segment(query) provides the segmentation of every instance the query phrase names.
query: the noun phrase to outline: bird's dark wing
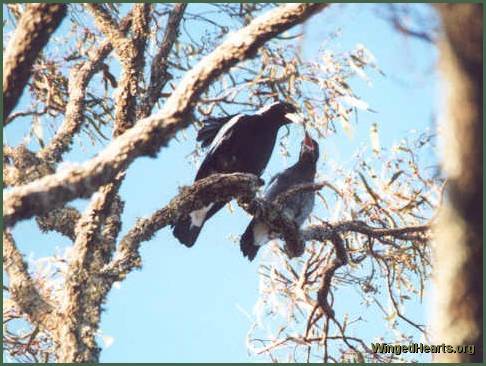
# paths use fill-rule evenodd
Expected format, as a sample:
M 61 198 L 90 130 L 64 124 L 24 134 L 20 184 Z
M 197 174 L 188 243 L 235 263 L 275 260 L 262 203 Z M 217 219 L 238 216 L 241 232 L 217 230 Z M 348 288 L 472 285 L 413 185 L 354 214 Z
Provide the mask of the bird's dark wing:
M 271 178 L 267 187 L 264 195 L 265 199 L 272 201 L 280 194 L 288 190 L 293 184 L 293 182 L 290 176 L 288 169 L 283 172 L 278 174 Z
M 293 196 L 286 200 L 285 204 L 285 208 L 287 211 L 293 218 L 299 227 L 304 223 L 313 210 L 315 200 L 315 196 L 314 192 L 301 192 Z
M 173 229 L 173 234 L 180 242 L 188 247 L 192 247 L 197 239 L 202 228 L 205 222 L 221 209 L 225 204 L 225 202 L 218 202 L 211 205 L 207 211 L 199 218 L 200 222 L 198 223 L 193 222 L 193 218 L 191 214 L 179 218 L 177 222 L 172 225 Z
M 240 242 L 240 248 L 243 256 L 247 257 L 251 262 L 255 258 L 260 247 L 260 246 L 255 243 L 254 228 L 257 223 L 258 222 L 253 219 L 241 237 Z
M 305 183 L 309 183 L 313 181 L 313 177 L 306 177 L 299 169 L 298 165 L 294 165 L 283 172 L 275 176 L 269 184 L 264 196 L 266 200 L 273 201 L 281 194 L 293 188 L 294 186 Z M 284 204 L 285 209 L 290 213 L 300 226 L 310 214 L 314 205 L 314 192 L 301 192 L 287 198 Z
M 232 151 L 235 147 L 235 139 L 238 138 L 239 133 L 249 119 L 249 117 L 241 114 L 235 116 L 221 127 L 212 141 L 205 158 L 200 166 L 195 179 L 198 180 L 208 176 L 216 172 L 221 173 L 232 171 L 225 168 L 225 165 L 231 163 L 230 159 L 232 158 Z
M 203 122 L 203 126 L 198 132 L 196 140 L 201 142 L 201 147 L 205 148 L 209 146 L 212 142 L 223 125 L 230 121 L 235 115 L 229 115 L 231 116 L 217 117 L 213 117 L 209 118 Z

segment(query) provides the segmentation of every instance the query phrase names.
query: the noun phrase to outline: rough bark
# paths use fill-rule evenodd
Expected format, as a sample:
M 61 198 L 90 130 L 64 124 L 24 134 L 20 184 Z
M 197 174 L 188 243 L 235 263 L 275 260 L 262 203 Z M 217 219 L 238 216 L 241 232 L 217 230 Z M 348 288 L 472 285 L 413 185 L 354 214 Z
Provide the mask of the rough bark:
M 443 138 L 447 149 L 444 153 L 443 168 L 448 177 L 447 200 L 442 208 L 436 227 L 434 275 L 437 291 L 433 325 L 436 342 L 454 345 L 475 345 L 476 351 L 474 355 L 463 353 L 438 353 L 435 358 L 438 362 L 483 362 L 483 291 L 483 260 L 482 204 L 483 200 L 482 187 L 482 123 L 483 119 L 482 64 L 482 4 L 442 4 L 437 7 L 442 17 L 445 31 L 445 37 L 440 44 L 441 56 L 441 70 L 445 81 L 446 95 L 446 108 L 444 115 Z
M 40 178 L 46 175 L 54 173 L 54 169 L 52 165 L 37 156 L 24 145 L 20 145 L 14 148 L 4 145 L 3 153 L 6 160 L 3 165 L 3 169 L 4 187 L 16 186 L 28 183 Z
M 102 185 L 111 181 L 135 159 L 141 156 L 153 156 L 180 130 L 188 126 L 190 122 L 187 117 L 197 101 L 197 99 L 212 81 L 237 63 L 254 56 L 260 46 L 278 34 L 307 19 L 325 6 L 325 4 L 290 4 L 278 8 L 254 20 L 247 26 L 236 32 L 210 54 L 204 58 L 185 76 L 159 113 L 140 121 L 132 128 L 117 138 L 103 151 L 94 158 L 80 166 L 48 176 L 26 185 L 14 188 L 4 196 L 4 222 L 6 226 L 12 226 L 19 220 L 42 214 L 75 198 L 89 196 Z
M 91 79 L 95 73 L 99 71 L 103 64 L 103 62 L 113 49 L 110 39 L 103 41 L 97 49 L 89 54 L 88 59 L 82 64 L 72 69 L 69 80 L 69 100 L 67 104 L 64 121 L 50 142 L 37 154 L 40 159 L 55 162 L 59 162 L 63 154 L 69 151 L 74 135 L 78 132 L 82 125 L 84 118 L 84 104 L 86 89 Z M 120 32 L 125 35 L 131 25 L 131 12 L 124 17 L 119 26 Z
M 131 270 L 140 266 L 141 262 L 139 248 L 142 242 L 150 240 L 157 231 L 168 225 L 173 223 L 181 216 L 203 207 L 213 202 L 226 202 L 234 198 L 249 200 L 253 199 L 258 189 L 263 183 L 259 178 L 251 174 L 239 173 L 231 174 L 216 174 L 196 182 L 190 187 L 183 188 L 180 194 L 175 197 L 169 204 L 146 219 L 138 221 L 134 227 L 122 239 L 112 262 L 104 270 L 105 275 L 116 280 L 122 280 Z
M 75 234 L 75 228 L 76 224 L 80 217 L 78 210 L 72 207 L 66 206 L 66 207 L 55 209 L 42 216 L 36 218 L 37 223 L 40 229 L 45 232 L 50 231 L 55 231 L 59 233 L 64 235 L 74 241 L 76 237 Z
M 3 113 L 4 125 L 8 122 L 7 118 L 16 105 L 31 74 L 31 68 L 38 54 L 47 43 L 51 35 L 59 25 L 66 14 L 67 6 L 64 4 L 29 4 L 21 17 L 17 27 L 12 37 L 7 46 L 3 61 L 3 102 L 4 109 Z
M 70 261 L 64 296 L 66 300 L 61 310 L 61 318 L 62 326 L 56 327 L 57 350 L 57 361 L 62 362 L 98 362 L 100 349 L 95 338 L 100 320 L 101 306 L 112 285 L 99 279 L 100 269 L 110 260 L 115 248 L 115 242 L 104 240 L 101 230 L 103 224 L 110 213 L 112 202 L 116 202 L 117 193 L 121 178 L 114 183 L 105 185 L 94 195 L 89 205 L 77 223 L 75 231 L 76 238 L 73 247 L 74 256 Z
M 93 195 L 89 206 L 78 221 L 75 232 L 74 251 L 77 257 L 70 263 L 69 274 L 66 280 L 66 307 L 63 311 L 63 326 L 57 329 L 57 338 L 67 340 L 58 344 L 57 360 L 69 362 L 93 362 L 98 360 L 100 351 L 95 338 L 101 315 L 101 306 L 112 284 L 100 280 L 97 275 L 102 267 L 108 263 L 115 249 L 115 241 L 121 226 L 120 220 L 123 207 L 123 203 L 117 193 L 125 174 L 120 171 L 113 181 L 100 187 L 98 191 Z M 143 74 L 145 44 L 148 31 L 149 4 L 136 4 L 133 9 L 132 24 L 133 38 L 126 37 L 112 18 L 100 5 L 88 4 L 95 17 L 97 24 L 113 45 L 122 65 L 122 73 L 117 92 L 113 136 L 121 135 L 126 129 L 131 128 L 134 121 L 138 85 Z
M 9 292 L 12 299 L 19 307 L 23 313 L 27 314 L 33 324 L 49 329 L 53 327 L 51 315 L 53 310 L 52 306 L 42 297 L 35 285 L 33 280 L 28 272 L 27 265 L 24 261 L 22 256 L 15 244 L 13 237 L 8 231 L 4 231 L 3 236 L 3 267 L 9 278 Z
M 187 4 L 179 3 L 180 4 L 175 4 L 173 9 L 169 15 L 162 42 L 156 54 L 153 59 L 151 67 L 150 83 L 144 98 L 140 105 L 139 118 L 145 118 L 150 114 L 162 91 L 165 85 L 169 81 L 170 77 L 167 71 L 168 66 L 167 61 L 170 53 L 179 33 L 179 26 L 185 11 Z
M 113 133 L 114 136 L 119 136 L 128 129 L 132 127 L 135 122 L 136 102 L 136 97 L 138 94 L 138 86 L 143 74 L 144 58 L 144 53 L 148 31 L 148 17 L 150 8 L 150 4 L 134 4 L 132 24 L 133 39 L 125 35 L 110 14 L 102 4 L 85 4 L 88 9 L 93 15 L 97 26 L 110 41 L 122 65 L 122 73 L 118 87 L 115 106 L 115 127 Z

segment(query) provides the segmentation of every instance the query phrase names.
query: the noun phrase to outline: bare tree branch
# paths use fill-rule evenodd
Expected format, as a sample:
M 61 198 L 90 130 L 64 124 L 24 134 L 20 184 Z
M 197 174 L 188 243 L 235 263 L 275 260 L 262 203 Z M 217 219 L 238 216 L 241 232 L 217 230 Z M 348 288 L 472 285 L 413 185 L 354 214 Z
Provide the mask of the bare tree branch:
M 212 81 L 235 64 L 255 55 L 259 47 L 276 35 L 307 19 L 327 4 L 290 4 L 278 8 L 254 20 L 246 27 L 235 33 L 201 61 L 186 75 L 159 113 L 138 122 L 136 126 L 117 138 L 103 151 L 96 157 L 80 166 L 48 176 L 24 186 L 14 188 L 4 196 L 4 221 L 6 226 L 11 226 L 20 220 L 44 213 L 48 210 L 62 205 L 69 200 L 79 197 L 86 197 L 93 193 L 98 187 L 113 180 L 117 173 L 127 167 L 137 157 L 146 155 L 152 156 L 180 130 L 190 123 L 187 117 L 198 97 L 209 85 Z
M 397 238 L 406 240 L 411 239 L 405 234 L 427 234 L 430 230 L 430 225 L 425 225 L 400 228 L 374 228 L 361 221 L 349 221 L 336 224 L 329 227 L 321 225 L 312 225 L 302 230 L 302 235 L 305 240 L 317 240 L 321 241 L 330 240 L 337 233 L 350 232 L 354 232 L 366 235 L 370 237 L 377 238 L 388 236 L 392 236 Z
M 52 327 L 51 320 L 51 314 L 53 309 L 39 293 L 28 271 L 28 268 L 16 246 L 13 238 L 10 232 L 4 230 L 3 237 L 3 264 L 4 270 L 9 277 L 9 292 L 11 297 L 24 313 L 28 315 L 32 322 L 48 329 Z
M 79 130 L 82 125 L 86 93 L 86 89 L 91 79 L 96 72 L 100 70 L 104 60 L 113 50 L 113 46 L 110 40 L 105 40 L 97 49 L 88 56 L 88 60 L 84 62 L 81 66 L 72 69 L 69 80 L 69 100 L 67 104 L 64 121 L 49 144 L 37 154 L 40 159 L 56 162 L 60 161 L 63 153 L 69 151 L 73 137 Z M 131 12 L 123 18 L 120 24 L 120 30 L 123 34 L 127 32 L 131 24 Z
M 46 214 L 42 216 L 36 217 L 37 224 L 41 230 L 45 232 L 50 231 L 55 231 L 61 233 L 69 238 L 74 241 L 76 237 L 75 232 L 75 227 L 80 217 L 80 214 L 76 208 L 66 206 L 66 207 L 55 209 L 50 211 Z
M 114 241 L 107 241 L 102 238 L 101 227 L 110 213 L 111 203 L 117 194 L 118 186 L 122 181 L 121 177 L 113 183 L 105 185 L 93 196 L 89 205 L 79 220 L 76 229 L 76 238 L 73 248 L 74 257 L 70 259 L 68 275 L 65 286 L 65 298 L 67 299 L 62 312 L 63 322 L 56 330 L 56 336 L 58 340 L 62 340 L 58 345 L 56 353 L 59 362 L 97 362 L 100 350 L 96 342 L 95 337 L 100 319 L 102 301 L 111 287 L 106 285 L 99 280 L 98 275 L 103 265 L 110 259 L 115 247 Z
M 52 165 L 36 156 L 36 154 L 29 150 L 25 145 L 21 144 L 15 148 L 12 148 L 5 145 L 3 150 L 4 154 L 4 158 L 8 158 L 9 162 L 4 163 L 3 169 L 4 183 L 5 186 L 15 186 L 28 183 L 47 175 L 52 174 L 54 171 Z
M 156 55 L 154 56 L 151 67 L 150 83 L 144 99 L 141 103 L 139 115 L 140 118 L 147 117 L 151 112 L 160 95 L 160 94 L 170 77 L 167 72 L 168 65 L 167 61 L 170 53 L 179 33 L 179 26 L 185 11 L 187 4 L 183 3 L 174 4 L 174 7 L 169 15 L 165 29 L 164 37 Z
M 134 47 L 132 41 L 128 38 L 124 34 L 103 4 L 89 3 L 85 4 L 85 6 L 93 15 L 96 24 L 101 31 L 110 41 L 119 57 L 121 62 L 124 63 L 131 58 L 132 58 L 135 53 Z
M 31 116 L 41 116 L 45 114 L 46 114 L 48 109 L 45 107 L 44 109 L 40 111 L 34 110 L 29 110 L 16 112 L 12 113 L 5 119 L 4 124 L 5 125 L 6 125 L 11 122 L 15 119 L 20 117 Z
M 38 54 L 47 43 L 51 35 L 59 25 L 66 14 L 67 4 L 28 4 L 6 49 L 3 61 L 3 96 L 4 108 L 3 117 L 5 126 L 8 122 L 7 118 L 16 105 L 31 74 L 31 68 Z
M 111 42 L 114 46 L 116 52 L 123 66 L 121 79 L 118 85 L 117 96 L 115 106 L 115 121 L 114 136 L 118 136 L 134 125 L 136 113 L 136 97 L 138 94 L 138 87 L 140 79 L 143 74 L 144 58 L 144 53 L 148 31 L 148 27 L 150 4 L 138 4 L 134 5 L 132 27 L 134 35 L 132 39 L 125 37 L 114 20 L 103 5 L 90 3 L 85 5 L 93 14 L 96 23 L 100 29 Z
M 115 109 L 115 121 L 114 136 L 118 136 L 122 134 L 135 123 L 136 113 L 136 104 L 139 93 L 139 85 L 142 80 L 145 61 L 144 54 L 148 32 L 150 4 L 135 4 L 133 11 L 133 20 L 132 24 L 133 34 L 133 38 L 131 41 L 133 52 L 128 53 L 124 56 L 119 52 L 120 57 L 127 57 L 122 60 L 123 68 L 120 83 L 119 81 Z
M 344 242 L 340 235 L 338 233 L 334 232 L 331 237 L 330 240 L 334 246 L 335 250 L 336 256 L 333 260 L 329 266 L 325 266 L 322 271 L 321 278 L 321 284 L 317 294 L 317 300 L 319 305 L 328 318 L 334 318 L 334 312 L 331 307 L 328 300 L 328 296 L 331 288 L 331 282 L 334 275 L 337 270 L 348 263 L 348 258 Z
M 150 240 L 157 231 L 174 222 L 177 218 L 214 202 L 226 202 L 234 198 L 253 199 L 258 188 L 263 182 L 254 175 L 242 173 L 234 173 L 232 174 L 215 174 L 196 182 L 190 187 L 183 188 L 180 194 L 171 200 L 167 206 L 153 214 L 150 218 L 138 221 L 136 225 L 129 231 L 121 241 L 113 260 L 103 271 L 105 275 L 117 280 L 121 280 L 134 268 L 140 267 L 141 263 L 139 249 L 141 242 Z
M 107 247 L 115 247 L 116 241 L 122 226 L 121 217 L 124 207 L 124 203 L 121 199 L 119 195 L 115 195 L 112 201 L 110 206 L 108 215 L 103 225 L 101 233 L 103 240 L 107 242 L 104 246 Z

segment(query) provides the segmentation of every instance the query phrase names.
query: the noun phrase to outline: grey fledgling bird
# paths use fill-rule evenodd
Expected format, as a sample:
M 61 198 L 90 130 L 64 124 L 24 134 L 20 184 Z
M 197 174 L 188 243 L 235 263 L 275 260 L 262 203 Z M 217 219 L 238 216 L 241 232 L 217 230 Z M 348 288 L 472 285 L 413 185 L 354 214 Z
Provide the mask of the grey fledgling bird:
M 308 183 L 313 183 L 316 175 L 316 165 L 319 155 L 319 148 L 318 143 L 309 136 L 306 131 L 305 137 L 302 143 L 299 159 L 295 164 L 279 174 L 273 177 L 263 197 L 270 202 L 275 200 L 280 194 L 285 192 L 297 185 Z M 253 219 L 242 236 L 240 242 L 240 247 L 243 254 L 251 261 L 254 259 L 260 247 L 275 237 L 263 221 L 257 219 Z M 312 211 L 314 206 L 315 195 L 313 191 L 303 191 L 293 195 L 283 202 L 284 209 L 296 223 L 300 227 L 308 217 Z

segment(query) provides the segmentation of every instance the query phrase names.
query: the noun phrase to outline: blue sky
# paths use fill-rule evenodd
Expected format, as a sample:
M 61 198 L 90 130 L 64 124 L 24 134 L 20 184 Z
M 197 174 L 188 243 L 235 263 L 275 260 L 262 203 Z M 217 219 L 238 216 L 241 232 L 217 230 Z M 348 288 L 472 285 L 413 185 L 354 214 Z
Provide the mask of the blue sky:
M 149 242 L 142 245 L 143 269 L 129 275 L 120 287 L 111 290 L 102 318 L 101 333 L 115 338 L 113 344 L 101 352 L 101 362 L 249 362 L 263 359 L 249 357 L 245 347 L 245 338 L 251 323 L 246 314 L 250 314 L 258 296 L 258 275 L 259 257 L 251 264 L 242 256 L 237 245 L 228 236 L 242 234 L 250 218 L 233 204 L 236 211 L 232 214 L 225 208 L 206 224 L 195 246 L 189 249 L 179 244 L 168 228 L 164 228 Z M 305 27 L 304 57 L 312 58 L 327 35 L 339 29 L 342 34 L 329 46 L 337 50 L 350 50 L 358 43 L 363 44 L 376 56 L 378 64 L 385 74 L 371 73 L 372 87 L 358 79 L 352 81 L 351 85 L 357 95 L 367 102 L 377 113 L 360 112 L 358 124 L 354 124 L 355 132 L 352 140 L 341 131 L 320 142 L 322 153 L 320 163 L 322 170 L 327 169 L 326 161 L 331 158 L 343 164 L 351 163 L 353 152 L 369 144 L 369 130 L 372 122 L 378 122 L 382 146 L 389 147 L 415 131 L 423 131 L 425 127 L 434 127 L 432 123 L 438 103 L 436 64 L 437 52 L 433 45 L 398 34 L 386 20 L 377 15 L 380 4 L 337 4 L 311 19 Z M 145 217 L 164 206 L 178 191 L 178 186 L 191 184 L 197 167 L 190 163 L 187 157 L 194 149 L 196 131 L 191 127 L 184 132 L 184 137 L 173 141 L 157 155 L 157 159 L 139 158 L 131 165 L 120 191 L 125 201 L 122 235 L 128 231 L 138 217 Z M 68 239 L 56 234 L 40 234 L 33 221 L 23 221 L 14 228 L 14 235 L 22 252 L 34 258 L 50 255 L 57 249 L 68 245 Z M 302 133 L 293 127 L 291 131 L 291 157 L 286 161 L 275 151 L 263 177 L 266 181 L 296 159 Z M 4 140 L 13 145 L 17 144 L 31 123 L 27 119 L 10 124 L 4 131 Z M 338 314 L 353 305 L 352 288 L 337 292 Z M 94 154 L 90 146 L 84 151 L 77 142 L 65 159 L 79 162 Z M 380 335 L 381 327 L 374 333 L 373 321 L 382 322 L 381 315 L 370 310 L 367 334 L 371 337 Z M 424 319 L 425 306 L 412 305 L 411 310 L 419 319 Z M 437 161 L 434 152 L 429 150 L 424 159 L 431 162 Z M 430 11 L 428 5 L 414 4 L 424 12 Z M 87 200 L 76 200 L 79 209 L 85 206 Z M 202 5 L 190 4 L 190 9 Z

